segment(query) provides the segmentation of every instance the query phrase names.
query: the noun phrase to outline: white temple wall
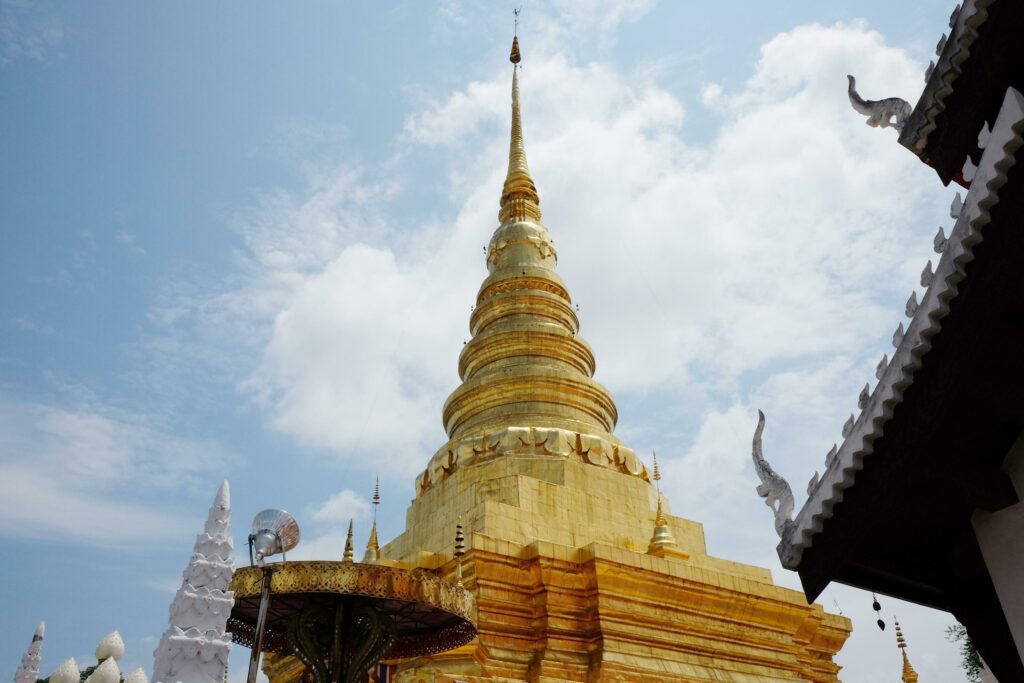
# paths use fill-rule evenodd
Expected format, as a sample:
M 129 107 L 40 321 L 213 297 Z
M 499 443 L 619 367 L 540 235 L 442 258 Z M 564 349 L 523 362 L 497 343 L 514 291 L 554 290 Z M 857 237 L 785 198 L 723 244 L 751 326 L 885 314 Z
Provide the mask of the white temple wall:
M 1022 432 L 1004 460 L 1002 469 L 1010 476 L 1020 502 L 993 513 L 977 510 L 971 518 L 977 540 L 1015 642 L 1019 656 L 1024 662 L 1024 432 Z

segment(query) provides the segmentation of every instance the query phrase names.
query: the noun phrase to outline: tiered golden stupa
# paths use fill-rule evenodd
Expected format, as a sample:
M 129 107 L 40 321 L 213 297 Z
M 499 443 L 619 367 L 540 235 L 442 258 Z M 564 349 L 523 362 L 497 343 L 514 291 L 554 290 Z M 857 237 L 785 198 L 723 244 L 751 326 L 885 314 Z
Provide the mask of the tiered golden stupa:
M 465 584 L 477 597 L 479 636 L 471 645 L 440 655 L 398 663 L 396 680 L 420 683 L 449 681 L 709 681 L 724 682 L 838 681 L 833 657 L 851 632 L 850 620 L 807 604 L 802 593 L 773 585 L 769 570 L 708 556 L 701 524 L 670 515 L 643 462 L 613 434 L 618 412 L 609 391 L 593 379 L 596 358 L 579 333 L 579 323 L 566 285 L 555 271 L 557 255 L 549 230 L 541 223 L 540 199 L 527 164 L 519 103 L 518 40 L 513 41 L 511 141 L 508 170 L 500 201 L 499 222 L 486 254 L 487 271 L 470 319 L 471 339 L 460 354 L 461 384 L 444 403 L 443 420 L 449 438 L 417 479 L 417 495 L 407 512 L 407 531 L 380 549 L 380 562 L 429 568 L 453 577 L 453 531 L 461 519 L 470 541 L 462 563 Z M 301 664 L 273 659 L 266 668 L 275 683 L 296 680 Z

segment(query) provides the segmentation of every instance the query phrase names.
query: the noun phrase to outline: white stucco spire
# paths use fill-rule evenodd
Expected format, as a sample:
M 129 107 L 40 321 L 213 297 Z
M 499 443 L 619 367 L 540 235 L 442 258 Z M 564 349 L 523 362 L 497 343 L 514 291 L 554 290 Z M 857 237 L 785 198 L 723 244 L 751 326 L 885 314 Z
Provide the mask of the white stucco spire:
M 41 650 L 45 627 L 45 622 L 40 622 L 36 630 L 32 640 L 25 654 L 22 658 L 21 663 L 15 674 L 14 679 L 15 683 L 35 683 L 39 678 L 39 672 L 41 660 Z
M 224 480 L 210 509 L 203 533 L 197 537 L 192 558 L 183 574 L 183 581 L 170 607 L 170 625 L 163 635 L 155 653 L 153 682 L 158 683 L 223 683 L 232 641 L 225 629 L 235 598 L 227 589 L 234 570 L 233 541 L 230 535 L 230 496 L 228 482 Z

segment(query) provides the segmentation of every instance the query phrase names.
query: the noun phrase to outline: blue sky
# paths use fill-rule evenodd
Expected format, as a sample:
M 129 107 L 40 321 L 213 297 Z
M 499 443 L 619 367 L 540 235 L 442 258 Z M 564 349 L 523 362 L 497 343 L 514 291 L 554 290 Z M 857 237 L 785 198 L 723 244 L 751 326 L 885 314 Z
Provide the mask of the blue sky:
M 442 443 L 440 404 L 457 382 L 456 361 L 484 265 L 479 249 L 493 231 L 507 134 L 511 7 L 484 2 L 395 3 L 71 3 L 0 0 L 0 291 L 0 468 L 6 609 L 0 619 L 0 661 L 13 672 L 38 620 L 47 620 L 44 674 L 72 654 L 85 662 L 101 636 L 118 627 L 128 642 L 128 662 L 148 668 L 173 590 L 221 478 L 230 479 L 239 539 L 254 511 L 273 504 L 293 511 L 303 524 L 310 556 L 340 555 L 343 523 L 354 514 L 364 542 L 374 476 L 382 479 L 381 532 L 386 540 L 401 531 L 414 473 Z M 599 378 L 617 397 L 620 435 L 642 454 L 657 448 L 674 513 L 704 522 L 712 553 L 772 568 L 777 581 L 796 587 L 796 577 L 777 566 L 770 514 L 754 494 L 748 444 L 758 406 L 770 415 L 765 449 L 797 493 L 822 461 L 890 337 L 953 193 L 896 142 L 893 130 L 869 130 L 845 102 L 845 73 L 856 73 L 866 97 L 900 96 L 914 102 L 953 2 L 661 2 L 590 0 L 525 4 L 522 21 L 524 122 L 531 165 L 561 257 L 559 269 L 581 307 L 582 333 L 596 349 Z M 895 679 L 899 664 L 891 634 L 874 628 L 869 596 L 838 587 L 822 600 L 855 618 L 855 634 L 841 657 L 848 681 Z M 884 600 L 906 626 L 913 662 L 927 681 L 960 681 L 954 647 L 941 638 L 949 616 Z

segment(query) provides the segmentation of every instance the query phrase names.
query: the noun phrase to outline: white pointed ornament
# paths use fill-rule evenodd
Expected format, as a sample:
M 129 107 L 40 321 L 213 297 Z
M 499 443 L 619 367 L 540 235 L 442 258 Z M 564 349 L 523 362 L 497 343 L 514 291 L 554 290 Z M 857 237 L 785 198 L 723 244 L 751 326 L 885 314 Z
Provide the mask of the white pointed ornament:
M 74 658 L 69 658 L 60 665 L 49 677 L 50 683 L 80 683 L 81 678 L 79 668 Z
M 120 661 L 125 652 L 125 644 L 119 632 L 114 630 L 102 639 L 96 649 L 95 654 L 98 662 L 102 662 L 112 657 L 115 661 Z
M 934 278 L 934 273 L 931 260 L 929 260 L 921 274 L 920 281 L 922 287 L 929 288 Z
M 117 665 L 117 661 L 112 655 L 100 663 L 90 676 L 86 678 L 84 683 L 120 683 L 121 678 L 119 668 Z
M 842 428 L 842 435 L 844 439 L 849 437 L 853 430 L 855 423 L 855 419 L 852 413 Z
M 955 196 L 951 203 L 950 210 L 950 217 L 954 219 L 958 219 L 963 208 L 963 200 L 959 192 L 956 192 Z
M 897 329 L 894 333 L 892 340 L 893 348 L 898 348 L 902 342 L 905 335 L 905 330 L 902 322 L 900 322 Z
M 834 443 L 829 451 L 826 456 L 825 465 L 826 463 L 826 469 L 830 466 L 835 459 L 838 452 L 837 444 Z
M 888 366 L 888 359 L 887 354 L 883 354 L 883 356 L 877 365 L 875 371 L 875 375 L 878 380 L 882 379 L 886 370 Z
M 866 383 L 863 388 L 858 397 L 858 407 L 861 411 L 865 409 L 870 398 L 870 388 L 868 383 Z
M 913 291 L 906 303 L 905 309 L 905 313 L 908 318 L 913 318 L 919 306 L 917 298 L 916 291 Z
M 123 683 L 149 683 L 148 677 L 143 669 L 139 667 L 125 677 Z

